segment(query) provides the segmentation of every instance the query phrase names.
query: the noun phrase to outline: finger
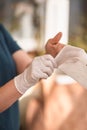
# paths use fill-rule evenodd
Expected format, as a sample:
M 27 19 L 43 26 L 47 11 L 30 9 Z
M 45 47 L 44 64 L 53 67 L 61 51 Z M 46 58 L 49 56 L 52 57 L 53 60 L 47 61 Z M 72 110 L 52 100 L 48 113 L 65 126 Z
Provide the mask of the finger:
M 61 43 L 57 43 L 59 44 L 56 44 L 55 48 L 58 54 L 60 52 L 65 45 Z
M 48 72 L 42 72 L 40 77 L 39 80 L 44 79 L 46 79 L 50 76 L 46 73 Z
M 54 69 L 50 67 L 46 67 L 44 71 L 44 73 L 48 75 L 49 76 L 51 76 L 54 70 Z
M 62 36 L 62 32 L 59 32 L 56 36 L 55 35 L 53 39 L 52 37 L 52 42 L 54 43 L 58 43 L 60 40 Z
M 59 32 L 57 35 L 52 38 L 50 38 L 47 42 L 45 46 L 46 49 L 47 45 L 51 46 L 52 45 L 56 45 L 58 43 L 62 36 L 62 32 Z M 49 45 L 49 43 L 50 43 L 50 44 Z
M 46 55 L 45 57 L 47 58 L 45 59 L 44 59 L 43 63 L 47 65 L 45 66 L 50 66 L 52 68 L 56 68 L 57 66 L 57 65 L 54 59 L 51 55 Z M 46 63 L 45 61 L 46 60 Z

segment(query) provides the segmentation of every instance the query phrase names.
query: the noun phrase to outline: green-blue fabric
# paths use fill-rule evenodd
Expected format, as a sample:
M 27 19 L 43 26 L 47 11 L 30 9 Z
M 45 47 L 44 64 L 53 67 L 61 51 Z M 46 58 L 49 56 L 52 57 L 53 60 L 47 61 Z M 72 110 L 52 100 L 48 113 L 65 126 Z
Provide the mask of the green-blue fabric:
M 16 76 L 17 72 L 16 74 L 16 67 L 14 62 L 12 58 L 12 54 L 15 52 L 20 49 L 20 48 L 13 39 L 10 34 L 1 23 L 0 25 L 0 86 L 4 85 L 4 84 L 10 80 L 15 76 Z M 19 130 L 19 116 L 18 101 L 16 101 L 11 107 L 4 111 L 5 112 L 0 113 L 0 130 Z M 10 89 L 9 90 L 10 92 Z

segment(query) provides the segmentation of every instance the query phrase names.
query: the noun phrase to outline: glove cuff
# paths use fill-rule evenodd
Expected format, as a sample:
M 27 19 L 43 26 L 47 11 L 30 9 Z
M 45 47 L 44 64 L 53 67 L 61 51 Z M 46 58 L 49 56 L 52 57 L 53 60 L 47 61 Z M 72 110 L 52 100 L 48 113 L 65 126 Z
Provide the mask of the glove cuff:
M 24 74 L 23 73 L 19 75 L 14 78 L 14 83 L 16 88 L 19 93 L 24 94 L 28 88 L 29 85 L 28 84 L 24 79 Z

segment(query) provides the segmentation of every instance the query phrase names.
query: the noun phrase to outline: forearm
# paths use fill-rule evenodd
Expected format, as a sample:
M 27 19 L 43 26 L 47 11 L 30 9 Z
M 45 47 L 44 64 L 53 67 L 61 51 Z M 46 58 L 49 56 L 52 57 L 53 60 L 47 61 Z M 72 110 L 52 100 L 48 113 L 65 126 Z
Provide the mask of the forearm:
M 20 50 L 16 52 L 12 55 L 16 65 L 17 72 L 18 74 L 22 73 L 29 64 L 31 64 L 31 63 L 33 59 L 30 57 L 29 56 L 25 51 L 21 50 Z
M 18 98 L 22 96 L 17 90 L 14 84 L 14 81 L 12 80 L 10 81 L 0 88 L 0 112 L 2 112 L 11 106 Z
M 14 77 L 14 79 L 10 81 L 0 88 L 0 112 L 4 111 L 5 110 L 9 107 L 23 94 L 31 87 L 37 83 L 40 79 L 47 79 L 53 72 L 55 67 L 56 69 L 57 65 L 55 62 L 55 60 L 52 56 L 48 55 L 42 55 L 44 56 L 40 56 L 35 58 L 34 59 L 30 65 L 20 74 L 18 76 Z

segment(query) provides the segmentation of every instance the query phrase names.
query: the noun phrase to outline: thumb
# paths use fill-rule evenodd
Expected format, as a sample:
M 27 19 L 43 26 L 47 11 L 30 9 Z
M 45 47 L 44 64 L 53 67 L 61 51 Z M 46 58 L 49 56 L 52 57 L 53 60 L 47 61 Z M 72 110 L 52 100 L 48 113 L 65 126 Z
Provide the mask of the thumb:
M 58 43 L 60 40 L 62 36 L 62 32 L 60 32 L 52 38 L 53 43 Z

